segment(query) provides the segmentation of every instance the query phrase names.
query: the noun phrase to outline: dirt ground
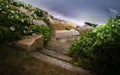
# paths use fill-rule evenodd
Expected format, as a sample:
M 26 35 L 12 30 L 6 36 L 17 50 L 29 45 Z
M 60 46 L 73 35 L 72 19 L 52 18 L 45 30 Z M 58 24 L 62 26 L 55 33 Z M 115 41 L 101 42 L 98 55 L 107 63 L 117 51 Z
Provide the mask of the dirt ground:
M 74 73 L 65 69 L 53 65 L 42 61 L 34 58 L 35 57 L 30 56 L 29 53 L 23 51 L 18 49 L 18 48 L 13 47 L 2 44 L 0 44 L 0 75 L 80 75 L 75 73 Z

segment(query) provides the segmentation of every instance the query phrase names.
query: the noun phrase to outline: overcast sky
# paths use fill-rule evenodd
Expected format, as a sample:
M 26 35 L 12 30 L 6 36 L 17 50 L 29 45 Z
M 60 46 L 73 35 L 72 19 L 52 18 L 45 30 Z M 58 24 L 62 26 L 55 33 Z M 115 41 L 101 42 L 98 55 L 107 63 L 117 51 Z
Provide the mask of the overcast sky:
M 86 21 L 91 22 L 101 24 L 105 22 L 110 16 L 114 16 L 117 15 L 109 11 L 118 12 L 120 9 L 120 0 L 21 0 L 27 2 L 34 5 L 44 9 L 51 13 L 53 15 L 59 18 L 67 19 L 68 21 L 68 19 L 77 23 L 78 24 L 82 24 L 80 23 Z M 107 10 L 111 9 L 110 10 L 110 11 Z

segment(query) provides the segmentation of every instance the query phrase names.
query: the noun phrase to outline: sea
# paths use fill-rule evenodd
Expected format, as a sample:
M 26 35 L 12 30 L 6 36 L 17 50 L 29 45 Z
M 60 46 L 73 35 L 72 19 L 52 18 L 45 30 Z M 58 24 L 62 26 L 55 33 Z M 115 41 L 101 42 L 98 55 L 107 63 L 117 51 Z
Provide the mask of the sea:
M 76 25 L 80 25 L 80 26 L 84 25 L 84 22 L 88 22 L 101 25 L 106 23 L 109 18 L 114 17 L 117 15 L 120 15 L 120 0 L 21 0 L 19 1 L 23 1 L 32 5 L 36 7 L 38 7 L 48 12 L 56 18 L 67 21 L 75 23 Z

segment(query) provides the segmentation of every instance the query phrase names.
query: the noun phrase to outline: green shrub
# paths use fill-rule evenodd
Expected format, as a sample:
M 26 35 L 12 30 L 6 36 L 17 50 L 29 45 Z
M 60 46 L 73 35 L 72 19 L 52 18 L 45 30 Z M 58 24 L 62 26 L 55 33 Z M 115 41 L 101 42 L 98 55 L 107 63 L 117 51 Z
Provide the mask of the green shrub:
M 43 11 L 38 8 L 36 8 L 34 13 L 39 17 L 43 17 L 44 16 Z
M 33 29 L 33 33 L 42 34 L 44 37 L 45 44 L 49 41 L 53 33 L 53 29 L 50 28 L 46 26 L 41 26 L 35 25 L 31 25 L 30 28 L 32 31 Z
M 45 18 L 43 18 L 44 22 L 51 28 L 54 28 L 49 19 Z
M 0 41 L 16 41 L 14 40 L 20 39 L 26 36 L 30 36 L 29 35 L 31 36 L 33 33 L 38 34 L 43 34 L 45 42 L 46 44 L 47 42 L 50 38 L 52 34 L 53 31 L 54 30 L 49 27 L 41 26 L 37 26 L 33 24 L 33 19 L 37 19 L 37 20 L 39 19 L 45 21 L 48 26 L 50 25 L 50 21 L 46 18 L 45 19 L 44 14 L 43 12 L 45 11 L 38 9 L 40 8 L 31 7 L 33 6 L 29 4 L 25 4 L 25 3 L 18 0 L 0 0 Z M 22 7 L 31 12 L 32 12 L 34 13 L 30 16 L 32 17 L 27 16 L 26 14 L 21 12 L 19 9 L 19 7 Z M 12 29 L 14 30 L 11 30 Z
M 75 60 L 76 61 L 75 64 L 81 66 L 86 67 L 84 68 L 88 68 L 94 71 L 98 75 L 119 75 L 120 73 L 119 74 L 120 68 L 119 70 L 120 66 L 120 38 L 119 40 L 120 36 L 120 16 L 115 17 L 117 18 L 110 19 L 106 25 L 100 26 L 96 28 L 94 28 L 84 34 L 72 45 L 71 50 L 71 55 Z
M 3 42 L 13 41 L 21 38 L 21 35 L 17 32 L 12 31 L 9 29 L 5 27 L 1 26 L 0 27 L 0 41 Z

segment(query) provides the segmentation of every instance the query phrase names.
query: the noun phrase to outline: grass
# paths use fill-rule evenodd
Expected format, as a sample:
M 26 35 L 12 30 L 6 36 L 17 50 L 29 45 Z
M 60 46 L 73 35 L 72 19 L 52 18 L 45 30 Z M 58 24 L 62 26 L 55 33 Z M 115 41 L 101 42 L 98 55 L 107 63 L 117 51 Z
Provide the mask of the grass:
M 44 62 L 33 57 L 29 55 L 30 54 L 26 52 L 15 47 L 2 44 L 0 44 L 0 75 L 78 75 L 74 73 L 64 69 L 57 66 L 55 66 L 51 64 Z

